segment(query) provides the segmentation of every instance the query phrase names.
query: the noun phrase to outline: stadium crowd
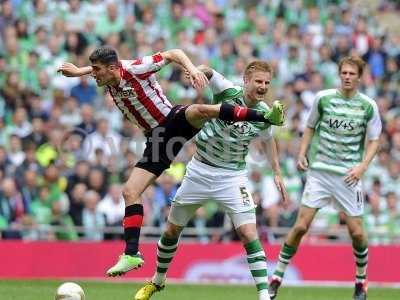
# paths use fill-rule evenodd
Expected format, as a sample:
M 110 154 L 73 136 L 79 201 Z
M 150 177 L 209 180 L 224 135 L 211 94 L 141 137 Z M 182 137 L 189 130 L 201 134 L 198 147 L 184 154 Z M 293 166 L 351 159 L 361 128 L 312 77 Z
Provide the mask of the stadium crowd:
M 124 215 L 124 203 L 120 196 L 122 183 L 126 180 L 131 168 L 141 156 L 145 140 L 142 132 L 125 120 L 103 89 L 98 89 L 93 79 L 87 76 L 79 78 L 66 78 L 56 72 L 63 61 L 70 61 L 82 66 L 88 64 L 88 53 L 101 44 L 109 44 L 116 48 L 123 59 L 130 59 L 173 48 L 181 48 L 198 64 L 207 64 L 237 84 L 241 85 L 241 75 L 247 62 L 257 58 L 269 61 L 275 70 L 270 99 L 282 99 L 287 107 L 287 125 L 282 129 L 276 130 L 282 166 L 291 201 L 286 207 L 282 206 L 259 142 L 253 143 L 248 159 L 254 199 L 258 204 L 258 220 L 260 226 L 289 227 L 294 223 L 303 186 L 303 175 L 296 170 L 295 163 L 300 139 L 308 113 L 317 91 L 338 86 L 337 61 L 346 54 L 359 54 L 370 66 L 362 79 L 362 91 L 377 101 L 384 125 L 380 151 L 364 178 L 367 201 L 365 219 L 371 243 L 390 243 L 395 235 L 400 238 L 400 44 L 400 32 L 382 27 L 378 17 L 388 11 L 400 11 L 396 1 L 380 0 L 377 10 L 368 11 L 367 5 L 360 7 L 357 1 L 307 1 L 173 0 L 169 1 L 151 0 L 135 1 L 81 0 L 0 0 L 0 238 L 95 240 L 121 238 L 120 234 L 103 234 L 106 226 L 120 226 Z M 174 164 L 144 195 L 145 225 L 163 226 L 173 197 L 184 174 L 185 166 L 196 149 L 189 143 L 185 147 Z M 196 91 L 180 70 L 168 65 L 158 73 L 162 87 L 171 102 L 175 104 L 206 103 L 211 101 L 210 91 Z M 192 226 L 198 230 L 200 239 L 207 241 L 206 228 L 227 226 L 226 217 L 211 203 L 198 211 Z M 333 229 L 340 226 L 340 216 L 334 209 L 323 209 L 313 226 L 323 229 Z M 49 225 L 61 225 L 63 230 L 51 230 Z M 262 238 L 271 237 L 262 230 Z M 49 230 L 37 231 L 38 226 Z

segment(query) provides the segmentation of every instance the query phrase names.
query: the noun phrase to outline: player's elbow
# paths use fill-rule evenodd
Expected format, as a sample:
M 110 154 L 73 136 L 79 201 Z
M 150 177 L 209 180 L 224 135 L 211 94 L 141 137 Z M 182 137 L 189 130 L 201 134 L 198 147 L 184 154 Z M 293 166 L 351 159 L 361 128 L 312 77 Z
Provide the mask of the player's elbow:
M 183 51 L 183 50 L 177 48 L 175 49 L 171 49 L 163 52 L 162 55 L 164 59 L 175 62 L 179 62 L 181 57 L 184 55 L 185 55 Z

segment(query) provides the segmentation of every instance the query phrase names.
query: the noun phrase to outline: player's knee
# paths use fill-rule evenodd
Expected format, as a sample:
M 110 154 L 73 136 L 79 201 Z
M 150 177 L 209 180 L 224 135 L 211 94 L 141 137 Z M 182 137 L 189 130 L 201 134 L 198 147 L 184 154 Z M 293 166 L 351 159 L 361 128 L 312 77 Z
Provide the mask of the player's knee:
M 123 187 L 122 191 L 122 195 L 124 199 L 125 203 L 125 204 L 130 205 L 139 202 L 139 198 L 136 191 L 131 187 L 127 184 L 126 183 Z
M 366 236 L 362 230 L 353 230 L 350 234 L 353 241 L 358 244 L 364 244 L 364 243 L 366 240 Z
M 307 233 L 308 229 L 308 228 L 307 224 L 303 223 L 299 223 L 294 226 L 293 230 L 296 236 L 302 236 Z
M 170 239 L 174 239 L 179 237 L 182 230 L 181 227 L 179 227 L 170 223 L 168 223 L 165 230 L 164 234 L 166 238 Z
M 207 119 L 211 118 L 211 113 L 210 109 L 206 106 L 204 105 L 194 104 L 190 106 L 190 108 L 193 118 L 201 120 Z

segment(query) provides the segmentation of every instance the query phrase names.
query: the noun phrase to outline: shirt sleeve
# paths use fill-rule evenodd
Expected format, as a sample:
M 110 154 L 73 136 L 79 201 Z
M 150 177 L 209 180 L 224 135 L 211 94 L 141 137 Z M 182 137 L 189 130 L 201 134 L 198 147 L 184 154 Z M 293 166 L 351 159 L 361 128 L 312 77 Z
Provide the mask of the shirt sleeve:
M 318 93 L 312 105 L 310 113 L 307 120 L 307 127 L 311 128 L 315 128 L 316 125 L 320 118 L 319 106 L 320 98 L 321 100 L 321 95 Z
M 210 80 L 209 81 L 209 85 L 214 95 L 218 94 L 227 89 L 235 87 L 234 86 L 234 85 L 231 81 L 227 80 L 224 76 L 214 70 L 213 69 L 213 74 Z
M 166 65 L 166 60 L 162 57 L 161 53 L 157 53 L 150 56 L 145 56 L 141 59 L 137 59 L 130 61 L 126 69 L 128 72 L 134 75 L 140 79 L 143 80 L 147 79 L 148 77 L 158 71 L 164 66 Z
M 375 102 L 372 105 L 373 109 L 373 113 L 371 118 L 368 122 L 367 125 L 367 139 L 370 140 L 378 140 L 382 130 L 382 124 L 378 108 Z

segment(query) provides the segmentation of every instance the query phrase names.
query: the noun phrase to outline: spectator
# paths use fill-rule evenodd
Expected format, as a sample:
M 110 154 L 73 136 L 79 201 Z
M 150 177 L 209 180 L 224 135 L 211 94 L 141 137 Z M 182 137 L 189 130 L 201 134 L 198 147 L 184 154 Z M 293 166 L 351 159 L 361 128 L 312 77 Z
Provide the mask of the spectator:
M 6 239 L 9 238 L 21 238 L 20 227 L 20 222 L 25 212 L 25 208 L 21 194 L 17 190 L 14 180 L 10 178 L 3 179 L 0 194 L 0 230 L 2 230 L 2 237 Z
M 84 198 L 84 203 L 85 207 L 82 213 L 82 221 L 84 229 L 84 238 L 88 240 L 98 241 L 103 240 L 103 233 L 105 226 L 105 218 L 103 213 L 98 210 L 99 194 L 92 190 L 90 190 L 85 193 Z
M 82 104 L 86 104 L 93 105 L 95 99 L 97 95 L 97 91 L 96 86 L 90 81 L 88 76 L 82 76 L 78 85 L 74 86 L 71 90 L 71 96 L 78 100 L 79 105 L 80 107 Z

